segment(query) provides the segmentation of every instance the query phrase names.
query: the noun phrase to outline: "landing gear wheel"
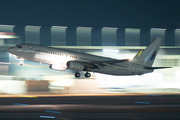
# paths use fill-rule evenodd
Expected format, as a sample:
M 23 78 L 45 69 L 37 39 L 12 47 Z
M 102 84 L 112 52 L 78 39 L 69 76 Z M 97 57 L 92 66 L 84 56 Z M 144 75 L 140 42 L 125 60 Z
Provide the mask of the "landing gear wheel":
M 78 72 L 76 72 L 75 75 L 76 78 L 78 78 L 82 75 Z
M 88 78 L 92 75 L 91 74 L 87 72 L 86 74 L 85 72 L 85 77 Z

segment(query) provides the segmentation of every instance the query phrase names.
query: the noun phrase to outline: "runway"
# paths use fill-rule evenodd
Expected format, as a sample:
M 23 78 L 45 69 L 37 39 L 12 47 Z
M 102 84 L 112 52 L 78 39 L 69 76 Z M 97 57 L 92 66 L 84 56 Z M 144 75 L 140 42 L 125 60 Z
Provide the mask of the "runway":
M 41 105 L 25 105 L 17 103 L 19 104 L 17 105 L 1 105 L 0 108 L 0 112 L 3 113 L 41 113 L 49 111 L 51 111 L 51 113 L 171 113 L 175 112 L 180 111 L 180 105 L 176 104 L 170 105 L 97 105 L 73 104 L 68 104 L 56 105 L 58 104 L 52 105 L 45 105 L 47 104 Z
M 133 95 L 109 96 L 82 96 L 78 96 L 62 96 L 56 97 L 58 96 L 52 97 L 4 97 L 0 98 L 0 119 L 17 120 L 25 120 L 23 119 L 32 120 L 44 119 L 71 120 L 103 120 L 115 120 L 119 119 L 126 120 L 149 120 L 153 119 L 164 120 L 169 119 L 173 120 L 176 119 L 180 119 L 180 113 L 179 115 L 180 107 L 180 95 Z
M 180 95 L 176 94 L 172 95 L 144 95 L 139 94 L 132 95 L 126 94 L 124 94 L 119 95 L 114 95 L 104 96 L 106 95 L 99 96 L 89 95 L 83 96 L 85 95 L 75 95 L 71 96 L 66 95 L 62 95 L 56 96 L 58 95 L 53 96 L 53 95 L 50 97 L 45 95 L 43 96 L 39 96 L 25 95 L 23 96 L 21 95 L 17 97 L 13 97 L 10 95 L 7 97 L 5 97 L 5 94 L 0 100 L 0 105 L 12 105 L 15 103 L 21 103 L 30 105 L 49 104 L 89 104 L 108 105 L 138 105 L 145 104 L 156 105 L 163 104 L 167 105 L 172 104 L 180 104 Z

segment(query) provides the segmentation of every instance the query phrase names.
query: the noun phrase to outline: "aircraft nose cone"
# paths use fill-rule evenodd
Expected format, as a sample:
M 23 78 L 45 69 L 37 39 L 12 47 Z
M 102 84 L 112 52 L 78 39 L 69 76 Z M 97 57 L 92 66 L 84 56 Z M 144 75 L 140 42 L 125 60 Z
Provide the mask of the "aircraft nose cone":
M 10 49 L 9 47 L 7 51 L 10 52 L 12 48 L 11 46 Z
M 14 47 L 10 47 L 10 49 L 9 47 L 7 51 L 10 53 L 12 53 L 14 51 Z

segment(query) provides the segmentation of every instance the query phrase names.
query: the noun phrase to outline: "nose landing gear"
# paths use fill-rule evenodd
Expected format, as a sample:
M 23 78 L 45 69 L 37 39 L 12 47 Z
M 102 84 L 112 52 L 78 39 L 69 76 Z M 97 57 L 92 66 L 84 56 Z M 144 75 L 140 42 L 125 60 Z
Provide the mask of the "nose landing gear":
M 19 63 L 22 67 L 24 64 L 24 60 L 20 60 L 20 63 Z
M 19 60 L 21 61 L 19 63 L 22 67 L 24 64 L 24 59 L 23 59 L 18 56 L 14 57 Z

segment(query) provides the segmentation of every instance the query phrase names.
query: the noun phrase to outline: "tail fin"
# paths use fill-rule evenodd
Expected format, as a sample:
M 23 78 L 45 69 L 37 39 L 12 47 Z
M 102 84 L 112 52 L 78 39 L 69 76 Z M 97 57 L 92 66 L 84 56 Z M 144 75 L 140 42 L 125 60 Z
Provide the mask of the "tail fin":
M 147 46 L 145 50 L 142 50 L 137 53 L 133 59 L 135 63 L 141 64 L 147 66 L 152 66 L 156 56 L 159 49 L 160 44 L 161 46 L 162 38 L 157 38 L 148 46 Z

